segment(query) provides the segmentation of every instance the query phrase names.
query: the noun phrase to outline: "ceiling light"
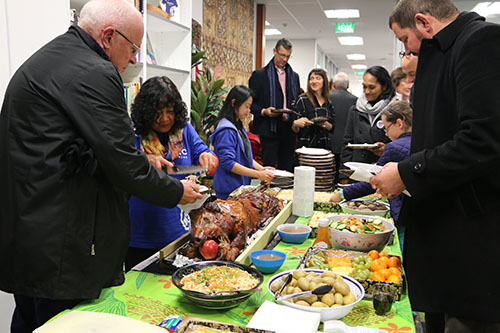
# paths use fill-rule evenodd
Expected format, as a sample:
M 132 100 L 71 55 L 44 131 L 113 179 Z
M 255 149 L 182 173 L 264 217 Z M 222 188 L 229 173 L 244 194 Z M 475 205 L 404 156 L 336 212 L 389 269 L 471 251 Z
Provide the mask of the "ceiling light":
M 265 29 L 265 35 L 281 35 L 282 33 L 277 29 L 272 28 L 270 29 Z
M 353 61 L 362 60 L 366 60 L 366 56 L 363 54 L 347 54 L 346 56 L 348 60 L 355 60 Z
M 271 25 L 270 24 L 266 19 L 265 24 L 267 26 Z
M 338 10 L 325 10 L 324 12 L 327 18 L 359 18 L 360 16 L 359 9 L 340 9 Z
M 361 64 L 354 64 L 356 65 L 352 65 L 352 68 L 356 70 L 363 70 L 367 69 L 367 65 Z
M 472 10 L 472 11 L 476 12 L 480 15 L 487 17 L 488 16 L 496 15 L 500 14 L 500 2 L 496 1 L 497 2 L 481 2 L 476 5 Z
M 361 37 L 350 36 L 348 37 L 338 37 L 339 43 L 342 45 L 363 45 L 363 38 Z

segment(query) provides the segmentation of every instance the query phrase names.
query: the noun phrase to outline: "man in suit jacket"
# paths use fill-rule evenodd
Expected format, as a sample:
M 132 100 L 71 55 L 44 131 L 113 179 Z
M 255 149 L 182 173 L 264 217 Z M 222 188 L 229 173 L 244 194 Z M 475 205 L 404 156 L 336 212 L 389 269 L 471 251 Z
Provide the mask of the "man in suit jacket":
M 262 151 L 262 160 L 264 165 L 276 167 L 284 170 L 293 171 L 294 163 L 294 153 L 296 137 L 291 129 L 292 119 L 291 115 L 271 112 L 275 110 L 284 108 L 292 109 L 300 91 L 299 75 L 294 72 L 288 62 L 292 52 L 292 44 L 285 38 L 278 40 L 273 52 L 274 56 L 266 66 L 253 72 L 249 80 L 249 87 L 253 90 L 254 96 L 251 111 L 254 117 L 252 132 L 260 136 Z
M 343 140 L 349 109 L 356 103 L 357 97 L 347 91 L 349 84 L 349 80 L 346 73 L 340 72 L 334 76 L 333 83 L 333 90 L 330 91 L 330 100 L 334 108 L 335 118 L 335 129 L 331 135 L 332 151 L 335 156 L 336 171 L 335 178 L 335 182 L 338 183 L 339 179 L 340 158 L 343 144 Z
M 390 163 L 370 182 L 381 191 L 392 197 L 407 189 L 412 196 L 404 201 L 400 216 L 406 223 L 404 260 L 411 304 L 414 311 L 426 311 L 426 321 L 434 317 L 442 322 L 440 331 L 459 332 L 500 331 L 498 308 L 500 293 L 498 285 L 500 249 L 497 238 L 500 233 L 500 211 L 498 207 L 498 195 L 500 191 L 500 180 L 496 175 L 500 167 L 500 108 L 500 26 L 489 22 L 474 12 L 460 13 L 451 0 L 401 0 L 391 14 L 389 25 L 399 40 L 404 43 L 407 52 L 418 52 L 418 65 L 415 82 L 413 133 L 410 157 L 398 163 Z M 471 263 L 482 270 L 464 269 L 465 263 Z M 475 288 L 464 287 L 465 282 Z M 464 247 L 475 250 L 464 252 Z

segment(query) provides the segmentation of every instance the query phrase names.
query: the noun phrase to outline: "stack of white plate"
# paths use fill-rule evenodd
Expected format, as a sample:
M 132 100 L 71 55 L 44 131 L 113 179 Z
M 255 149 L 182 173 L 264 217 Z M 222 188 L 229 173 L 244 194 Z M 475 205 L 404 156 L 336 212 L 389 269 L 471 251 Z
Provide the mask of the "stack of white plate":
M 294 174 L 284 170 L 272 170 L 275 176 L 272 181 L 271 179 L 270 186 L 273 187 L 278 187 L 282 189 L 291 189 L 293 188 L 294 180 Z
M 316 169 L 315 184 L 315 191 L 328 192 L 332 191 L 334 187 L 335 167 L 335 163 L 334 154 L 329 150 L 317 148 L 307 148 L 303 147 L 296 150 L 298 157 L 299 166 L 311 166 Z

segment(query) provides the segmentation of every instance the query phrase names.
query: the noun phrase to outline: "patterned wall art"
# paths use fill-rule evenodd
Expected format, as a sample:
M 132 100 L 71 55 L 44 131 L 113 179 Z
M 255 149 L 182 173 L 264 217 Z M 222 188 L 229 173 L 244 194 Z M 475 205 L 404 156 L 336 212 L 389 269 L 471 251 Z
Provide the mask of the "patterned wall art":
M 203 17 L 203 49 L 207 51 L 207 56 L 209 60 L 209 64 L 212 69 L 222 68 L 221 78 L 226 80 L 225 85 L 231 87 L 238 84 L 248 85 L 248 81 L 253 69 L 254 11 L 254 0 L 204 0 Z

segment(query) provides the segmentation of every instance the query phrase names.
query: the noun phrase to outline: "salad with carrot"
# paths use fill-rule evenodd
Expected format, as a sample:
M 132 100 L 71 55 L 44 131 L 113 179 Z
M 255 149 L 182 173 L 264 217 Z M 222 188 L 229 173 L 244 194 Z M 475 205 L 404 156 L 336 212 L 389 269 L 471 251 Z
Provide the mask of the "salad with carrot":
M 355 233 L 372 234 L 380 232 L 384 232 L 386 229 L 381 220 L 376 218 L 367 218 L 350 217 L 331 222 L 331 227 L 339 231 L 343 231 Z

